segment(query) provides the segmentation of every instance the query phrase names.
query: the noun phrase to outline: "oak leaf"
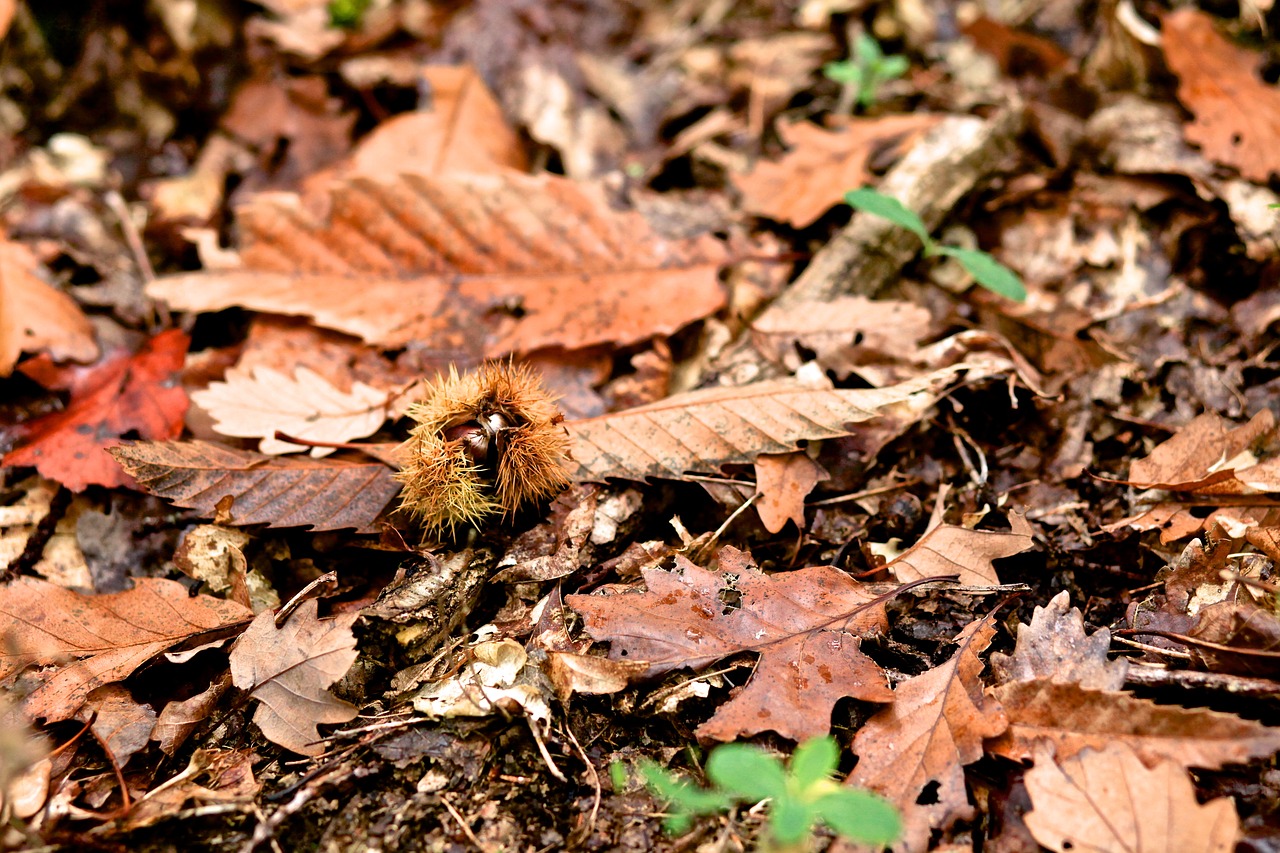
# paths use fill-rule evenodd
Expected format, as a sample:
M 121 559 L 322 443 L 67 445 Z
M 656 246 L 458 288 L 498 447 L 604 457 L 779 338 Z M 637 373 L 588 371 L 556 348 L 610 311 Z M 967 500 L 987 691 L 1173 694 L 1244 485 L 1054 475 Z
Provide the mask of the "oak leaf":
M 329 216 L 322 220 L 305 211 L 294 196 L 259 196 L 238 210 L 243 236 L 243 269 L 192 273 L 159 279 L 147 291 L 183 311 L 214 311 L 236 306 L 273 313 L 308 316 L 320 324 L 389 348 L 414 343 L 475 358 L 556 346 L 575 348 L 607 343 L 626 344 L 674 331 L 719 309 L 725 300 L 717 275 L 726 251 L 714 238 L 665 239 L 636 212 L 617 212 L 595 191 L 559 177 L 495 173 L 433 179 L 408 173 L 385 183 L 356 178 L 333 185 Z
M 137 578 L 133 590 L 90 597 L 38 579 L 21 577 L 0 589 L 0 611 L 9 627 L 0 658 L 0 678 L 5 678 L 32 664 L 48 664 L 71 659 L 25 699 L 21 708 L 29 718 L 54 722 L 71 718 L 94 689 L 127 678 L 135 669 L 176 644 L 195 635 L 235 626 L 248 620 L 251 611 L 235 603 L 203 595 L 191 596 L 184 585 L 163 579 Z
M 996 653 L 991 657 L 992 669 L 1000 681 L 1028 681 L 1038 679 L 1077 684 L 1085 689 L 1118 691 L 1123 687 L 1128 669 L 1128 661 L 1124 659 L 1108 660 L 1111 638 L 1110 632 L 1105 627 L 1086 635 L 1083 616 L 1079 608 L 1069 607 L 1070 593 L 1062 590 L 1045 606 L 1035 606 L 1030 624 L 1018 625 L 1016 644 L 1012 655 Z
M 33 253 L 24 245 L 10 241 L 0 234 L 0 377 L 9 376 L 22 352 L 46 351 L 56 360 L 90 361 L 98 356 L 98 348 L 90 323 L 74 299 L 43 281 L 38 274 L 39 263 Z
M 1011 512 L 1009 516 L 1012 531 L 975 530 L 953 525 L 940 525 L 928 531 L 911 547 L 886 565 L 898 581 L 908 582 L 930 577 L 957 575 L 960 583 L 968 585 L 999 585 L 1000 581 L 993 563 L 994 559 L 1012 556 L 1034 547 L 1030 525 L 1023 516 Z
M 257 616 L 230 650 L 230 667 L 234 685 L 260 701 L 253 719 L 270 741 L 298 753 L 313 756 L 324 752 L 317 725 L 347 722 L 357 715 L 359 709 L 331 695 L 326 689 L 343 676 L 357 659 L 356 641 L 351 629 L 359 614 L 355 612 L 319 620 L 317 600 L 311 599 L 302 603 L 280 628 L 275 625 L 275 612 L 265 611 Z
M 892 386 L 867 389 L 812 388 L 788 380 L 768 381 L 737 387 L 707 388 L 675 395 L 658 402 L 599 417 L 566 423 L 572 442 L 572 475 L 579 480 L 602 480 L 609 477 L 640 479 L 651 477 L 681 478 L 688 471 L 714 472 L 727 463 L 751 464 L 760 453 L 783 453 L 795 450 L 800 441 L 834 438 L 850 434 L 850 425 L 875 418 L 881 409 L 909 400 L 933 400 L 965 365 L 961 364 Z
M 238 525 L 265 524 L 271 527 L 307 526 L 319 531 L 351 527 L 366 530 L 400 489 L 391 468 L 379 462 L 267 456 L 203 441 L 137 442 L 112 449 L 111 454 L 144 490 L 213 518 L 221 502 L 231 497 L 229 522 Z
M 903 153 L 921 135 L 939 122 L 941 117 L 921 113 L 870 118 L 846 118 L 830 131 L 806 121 L 778 126 L 778 135 L 792 149 L 776 162 L 759 162 L 750 173 L 737 178 L 734 183 L 743 192 L 743 209 L 802 228 L 807 227 L 840 202 L 846 191 L 866 184 L 871 176 L 869 165 L 873 158 L 880 160 L 886 152 Z
M 207 388 L 191 393 L 191 401 L 214 417 L 213 429 L 222 435 L 261 439 L 259 451 L 268 455 L 277 455 L 307 449 L 302 445 L 276 439 L 274 434 L 279 431 L 294 437 L 329 443 L 339 443 L 371 435 L 381 427 L 388 415 L 389 393 L 360 382 L 353 382 L 349 391 L 341 391 L 308 367 L 297 367 L 292 379 L 270 368 L 258 367 L 249 372 L 233 368 L 226 373 L 225 381 L 211 383 Z M 333 453 L 332 447 L 312 447 L 309 455 L 318 458 Z
M 135 431 L 145 439 L 173 439 L 181 433 L 188 400 L 179 378 L 189 340 L 181 331 L 169 330 L 154 337 L 135 354 L 118 351 L 90 369 L 76 372 L 70 400 L 66 408 L 39 418 L 25 426 L 22 441 L 2 459 L 5 466 L 34 466 L 45 477 L 56 480 L 76 492 L 93 485 L 112 487 L 129 485 L 128 477 L 105 451 L 119 444 L 125 432 Z
M 1264 408 L 1246 424 L 1238 426 L 1214 413 L 1202 414 L 1180 429 L 1170 438 L 1155 447 L 1147 457 L 1132 462 L 1128 483 L 1137 487 L 1206 494 L 1244 494 L 1256 491 L 1280 491 L 1280 476 L 1273 481 L 1261 464 L 1248 450 L 1275 432 L 1277 426 L 1274 414 Z
M 830 475 L 803 451 L 796 451 L 789 454 L 760 454 L 755 461 L 755 472 L 757 489 L 762 496 L 755 506 L 765 527 L 771 533 L 780 532 L 788 520 L 794 521 L 798 529 L 805 530 L 805 499 L 818 482 L 828 479 Z
M 1280 729 L 1217 711 L 1162 705 L 1118 691 L 1091 690 L 1075 684 L 1040 680 L 1011 682 L 994 689 L 991 694 L 1004 708 L 1009 720 L 1008 730 L 986 745 L 989 752 L 1018 760 L 1032 758 L 1037 740 L 1051 741 L 1060 760 L 1068 758 L 1087 748 L 1100 749 L 1111 743 L 1124 743 L 1150 765 L 1165 759 L 1187 766 L 1215 769 L 1229 763 L 1242 763 L 1280 750 Z
M 696 730 L 699 738 L 726 741 L 770 730 L 797 741 L 829 732 L 832 707 L 848 695 L 865 701 L 886 702 L 893 698 L 883 671 L 859 650 L 860 638 L 887 629 L 884 604 L 863 585 L 834 568 L 819 566 L 764 576 L 742 551 L 724 548 L 718 569 L 704 569 L 677 555 L 675 571 L 641 569 L 648 591 L 608 595 L 570 595 L 565 603 L 583 615 L 587 632 L 597 641 L 610 640 L 610 660 L 647 661 L 650 678 L 679 668 L 700 669 L 725 657 L 744 652 L 759 653 L 759 662 L 747 685 Z
M 1071 758 L 1054 763 L 1050 749 L 1042 747 L 1036 752 L 1035 765 L 1024 777 L 1033 808 L 1024 819 L 1037 842 L 1053 851 L 1114 851 L 1118 853 L 1161 853 L 1178 850 L 1200 853 L 1231 853 L 1239 833 L 1239 819 L 1231 798 L 1221 797 L 1200 805 L 1190 779 L 1179 762 L 1163 760 L 1148 768 L 1131 749 L 1122 744 L 1112 744 L 1100 750 L 1086 750 Z
M 1264 60 L 1263 55 L 1236 46 L 1217 33 L 1209 16 L 1195 9 L 1185 7 L 1164 17 L 1161 32 L 1163 49 L 1169 68 L 1179 78 L 1178 97 L 1196 118 L 1183 128 L 1187 140 L 1200 146 L 1208 157 L 1220 163 L 1235 167 L 1245 178 L 1265 184 L 1273 173 L 1280 172 L 1280 154 L 1273 142 L 1280 134 L 1280 90 L 1264 81 L 1258 72 Z
M 891 800 L 903 814 L 904 833 L 899 849 L 924 850 L 932 829 L 942 829 L 973 814 L 966 795 L 964 767 L 982 757 L 984 740 L 1002 733 L 1009 724 L 998 703 L 985 696 L 979 678 L 983 665 L 979 657 L 995 634 L 994 620 L 990 616 L 968 625 L 955 639 L 961 648 L 945 663 L 899 684 L 893 691 L 893 703 L 873 716 L 853 739 L 852 750 L 860 759 L 846 783 L 869 788 Z M 927 785 L 937 782 L 936 792 L 923 803 L 921 796 Z

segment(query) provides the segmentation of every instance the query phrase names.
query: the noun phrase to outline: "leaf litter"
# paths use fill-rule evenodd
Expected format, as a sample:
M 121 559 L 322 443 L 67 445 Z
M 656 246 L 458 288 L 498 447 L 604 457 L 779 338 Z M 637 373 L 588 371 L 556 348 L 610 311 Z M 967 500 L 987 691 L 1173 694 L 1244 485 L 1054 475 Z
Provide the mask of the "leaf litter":
M 316 846 L 647 849 L 758 845 L 787 805 L 696 817 L 686 838 L 665 837 L 637 765 L 697 779 L 706 763 L 687 747 L 742 740 L 776 755 L 817 734 L 835 734 L 847 780 L 895 802 L 905 829 L 894 848 L 1219 849 L 1268 843 L 1280 796 L 1274 775 L 1280 521 L 1274 499 L 1276 263 L 1275 118 L 1260 16 L 1161 4 L 954 21 L 928 5 L 786 4 L 279 2 L 248 13 L 216 0 L 192 18 L 170 3 L 140 25 L 109 9 L 73 23 L 36 4 L 0 5 L 4 58 L 0 273 L 0 607 L 5 613 L 2 773 L 6 846 Z M 570 448 L 569 487 L 551 502 L 515 502 L 478 529 L 425 530 L 396 508 L 408 403 L 436 378 L 486 361 L 533 365 L 561 405 L 538 420 Z M 522 452 L 527 418 L 483 386 L 467 409 L 436 425 L 446 478 L 482 495 Z M 1024 305 L 975 290 L 970 272 L 891 223 L 848 210 L 840 200 L 864 184 L 910 209 L 929 245 L 987 252 L 1020 275 Z M 907 69 L 870 87 L 820 70 L 875 56 Z

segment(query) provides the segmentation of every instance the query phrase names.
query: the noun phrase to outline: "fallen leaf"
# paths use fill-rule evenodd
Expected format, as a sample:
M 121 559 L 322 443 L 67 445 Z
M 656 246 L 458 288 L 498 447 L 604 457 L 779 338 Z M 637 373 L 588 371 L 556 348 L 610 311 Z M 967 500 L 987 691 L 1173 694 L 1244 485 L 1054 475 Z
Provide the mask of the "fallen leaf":
M 191 401 L 213 416 L 215 432 L 228 436 L 260 439 L 259 451 L 270 456 L 305 450 L 306 446 L 275 439 L 277 430 L 294 437 L 329 443 L 340 443 L 373 435 L 386 420 L 391 396 L 386 392 L 360 382 L 354 382 L 348 392 L 340 391 L 312 369 L 297 366 L 292 379 L 264 366 L 247 371 L 233 368 L 227 372 L 225 381 L 213 382 L 205 389 L 191 393 Z M 333 453 L 332 447 L 312 447 L 309 454 L 315 459 Z
M 90 723 L 90 728 L 101 746 L 108 752 L 117 766 L 124 767 L 135 754 L 147 746 L 155 729 L 157 716 L 150 706 L 136 702 L 129 690 L 119 684 L 107 684 L 92 690 L 76 717 L 82 721 Z
M 202 441 L 178 442 L 137 442 L 111 449 L 111 454 L 144 490 L 212 518 L 222 500 L 232 497 L 231 522 L 238 525 L 266 524 L 270 527 L 308 526 L 317 531 L 351 527 L 366 530 L 400 490 L 392 469 L 380 462 L 266 456 Z
M 855 346 L 868 351 L 903 358 L 916 353 L 917 343 L 928 335 L 932 321 L 929 310 L 915 303 L 899 300 L 874 300 L 861 296 L 843 296 L 824 302 L 811 301 L 777 306 L 761 315 L 750 328 L 753 345 L 765 357 L 794 369 L 802 362 L 797 352 L 797 345 L 806 349 L 806 355 L 822 363 Z
M 1162 17 L 1161 39 L 1167 65 L 1179 79 L 1178 98 L 1196 117 L 1183 128 L 1187 140 L 1200 146 L 1207 156 L 1220 163 L 1235 167 L 1245 178 L 1265 184 L 1273 173 L 1280 172 L 1280 154 L 1273 142 L 1280 134 L 1280 90 L 1264 81 L 1257 73 L 1264 60 L 1263 55 L 1238 47 L 1217 33 L 1211 17 L 1193 8 L 1184 8 Z
M 105 451 L 119 444 L 125 432 L 136 431 L 142 438 L 173 439 L 181 433 L 188 400 L 178 378 L 190 339 L 180 331 L 170 330 L 155 336 L 134 355 L 120 350 L 74 378 L 70 401 L 65 409 L 43 416 L 25 426 L 22 441 L 2 459 L 5 466 L 35 466 L 40 473 L 78 492 L 92 485 L 112 487 L 130 485 L 128 477 Z
M 282 627 L 276 628 L 274 611 L 265 611 L 257 616 L 230 650 L 230 667 L 234 685 L 260 701 L 253 719 L 269 740 L 292 751 L 314 757 L 324 752 L 317 725 L 347 722 L 356 717 L 359 709 L 331 695 L 326 689 L 345 675 L 358 656 L 356 641 L 351 629 L 359 614 L 355 612 L 322 620 L 317 617 L 318 602 L 311 598 L 298 606 Z
M 484 82 L 470 65 L 425 67 L 420 72 L 430 94 L 430 108 L 396 116 L 380 124 L 360 142 L 349 158 L 349 175 L 380 179 L 392 172 L 436 176 L 459 172 L 489 172 L 504 168 L 523 172 L 528 168 L 521 141 L 507 122 L 501 108 Z
M 1037 741 L 1051 741 L 1060 760 L 1068 758 L 1087 748 L 1100 749 L 1111 743 L 1124 743 L 1149 765 L 1167 759 L 1186 766 L 1215 769 L 1229 763 L 1242 763 L 1280 751 L 1280 730 L 1221 712 L 1158 704 L 1117 691 L 1090 690 L 1075 684 L 1039 680 L 1010 682 L 994 689 L 991 694 L 1004 707 L 1009 723 L 1008 730 L 986 745 L 988 752 L 1018 760 L 1032 759 Z
M 609 415 L 566 423 L 572 442 L 573 476 L 580 480 L 603 480 L 611 476 L 640 480 L 649 477 L 681 478 L 688 471 L 714 472 L 727 463 L 751 464 L 760 453 L 783 453 L 795 450 L 799 441 L 841 437 L 852 432 L 849 425 L 875 418 L 881 409 L 908 400 L 933 400 L 965 365 L 960 364 L 890 387 L 866 389 L 811 388 L 786 380 L 762 382 L 738 387 L 716 387 L 678 394 L 652 404 Z
M 761 495 L 755 506 L 765 527 L 771 533 L 780 532 L 788 520 L 794 521 L 798 530 L 805 530 L 805 499 L 818 483 L 831 476 L 802 450 L 787 454 L 760 454 L 755 461 L 755 473 L 757 489 Z
M 1170 438 L 1155 447 L 1147 457 L 1134 461 L 1130 467 L 1128 483 L 1141 488 L 1152 488 L 1208 494 L 1242 494 L 1251 490 L 1241 481 L 1249 476 L 1247 472 L 1256 467 L 1256 459 L 1247 451 L 1276 431 L 1275 415 L 1263 408 L 1246 424 L 1239 426 L 1215 413 L 1202 414 L 1180 429 Z
M 133 590 L 98 596 L 86 596 L 37 579 L 21 577 L 0 588 L 0 610 L 8 624 L 6 644 L 0 654 L 0 680 L 32 664 L 49 664 L 71 659 L 25 699 L 21 708 L 29 718 L 55 722 L 71 718 L 94 689 L 126 678 L 138 667 L 176 644 L 198 634 L 232 628 L 250 616 L 248 609 L 231 602 L 202 595 L 192 596 L 180 583 L 156 578 L 136 578 Z
M 703 569 L 677 555 L 676 570 L 641 569 L 648 591 L 603 596 L 571 595 L 565 601 L 582 615 L 591 638 L 610 641 L 610 660 L 646 661 L 648 678 L 681 668 L 701 669 L 725 657 L 744 652 L 759 653 L 759 660 L 748 684 L 696 730 L 699 738 L 726 741 L 771 730 L 796 741 L 829 732 L 832 707 L 847 695 L 866 701 L 886 702 L 893 698 L 883 671 L 859 650 L 860 638 L 887 628 L 884 605 L 863 585 L 832 567 L 818 566 L 767 576 L 760 573 L 745 553 L 725 547 L 717 570 Z
M 958 575 L 960 584 L 980 586 L 1001 584 L 992 560 L 1024 552 L 1034 546 L 1031 526 L 1021 514 L 1009 513 L 1012 531 L 973 530 L 955 525 L 940 525 L 926 532 L 913 546 L 885 566 L 902 583 L 924 578 Z
M 56 360 L 92 361 L 99 353 L 91 325 L 74 299 L 43 281 L 38 274 L 39 264 L 33 253 L 24 245 L 11 241 L 0 235 L 0 377 L 9 376 L 22 352 L 46 351 Z
M 428 685 L 413 697 L 413 709 L 434 718 L 483 717 L 498 713 L 507 713 L 512 706 L 518 706 L 530 717 L 545 723 L 551 719 L 551 712 L 547 681 L 537 666 L 530 663 L 527 653 L 521 644 L 509 639 L 478 643 L 469 649 L 469 661 L 454 676 Z
M 1038 749 L 1034 766 L 1024 777 L 1033 807 L 1024 820 L 1037 842 L 1054 851 L 1114 851 L 1118 853 L 1161 853 L 1165 851 L 1195 851 L 1199 853 L 1231 853 L 1239 835 L 1239 819 L 1231 797 L 1221 797 L 1200 805 L 1190 779 L 1180 764 L 1166 759 L 1149 768 L 1124 744 L 1112 744 L 1100 750 L 1085 750 L 1075 757 L 1055 763 L 1050 749 Z
M 828 210 L 841 202 L 846 191 L 867 184 L 871 176 L 869 165 L 873 158 L 879 161 L 890 151 L 899 157 L 921 135 L 939 122 L 941 117 L 921 113 L 873 118 L 844 118 L 830 131 L 806 121 L 778 125 L 777 131 L 782 141 L 791 149 L 779 160 L 758 162 L 751 172 L 733 180 L 743 195 L 743 209 L 801 228 L 808 227 Z
M 187 699 L 167 703 L 158 716 L 152 736 L 166 755 L 173 756 L 190 735 L 215 712 L 222 697 L 232 685 L 229 673 L 224 672 L 205 690 Z
M 163 820 L 173 820 L 175 814 L 180 814 L 188 801 L 206 804 L 251 804 L 262 786 L 255 778 L 252 769 L 256 754 L 252 749 L 218 750 L 201 748 L 194 751 L 186 770 L 150 791 L 120 820 L 125 829 L 134 829 L 151 826 Z M 207 784 L 201 785 L 195 780 L 202 776 L 207 777 Z
M 674 331 L 719 309 L 725 298 L 716 276 L 726 253 L 711 237 L 665 240 L 636 212 L 615 212 L 600 195 L 560 177 L 493 173 L 436 179 L 404 174 L 387 183 L 355 179 L 334 184 L 330 216 L 324 222 L 303 211 L 296 198 L 278 194 L 257 198 L 238 210 L 243 237 L 244 269 L 190 273 L 161 279 L 148 286 L 148 293 L 183 311 L 213 311 L 238 306 L 260 311 L 311 317 L 319 324 L 389 348 L 414 343 L 475 358 L 553 347 L 577 348 L 606 343 L 627 344 Z
M 895 849 L 925 850 L 931 832 L 973 815 L 966 792 L 964 767 L 982 757 L 984 740 L 1003 733 L 1009 723 L 999 704 L 983 694 L 979 676 L 984 665 L 979 656 L 995 634 L 994 620 L 989 616 L 969 625 L 955 638 L 960 648 L 949 661 L 899 684 L 894 690 L 892 704 L 869 719 L 853 739 L 852 751 L 860 758 L 846 784 L 868 788 L 888 798 L 901 810 L 905 834 Z M 926 799 L 921 795 L 932 782 L 938 786 Z
M 1112 634 L 1104 627 L 1086 635 L 1082 611 L 1074 607 L 1068 608 L 1071 596 L 1065 590 L 1055 596 L 1047 606 L 1035 606 L 1030 624 L 1018 625 L 1016 644 L 1012 655 L 996 653 L 991 656 L 992 670 L 1000 681 L 1027 681 L 1039 679 L 1074 684 L 1086 689 L 1119 691 L 1124 685 L 1129 663 L 1126 659 L 1107 660 Z

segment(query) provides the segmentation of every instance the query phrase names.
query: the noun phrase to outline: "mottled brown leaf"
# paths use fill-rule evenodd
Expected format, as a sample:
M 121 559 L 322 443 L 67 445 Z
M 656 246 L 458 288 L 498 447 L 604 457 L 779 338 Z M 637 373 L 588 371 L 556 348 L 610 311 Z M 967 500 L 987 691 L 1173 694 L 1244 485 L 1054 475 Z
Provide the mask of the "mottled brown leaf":
M 930 833 L 973 815 L 965 788 L 964 767 L 983 756 L 983 741 L 1003 732 L 1009 723 L 998 703 L 984 696 L 979 676 L 984 666 L 978 655 L 989 645 L 996 629 L 990 616 L 966 627 L 955 640 L 961 647 L 948 662 L 899 684 L 893 692 L 893 703 L 873 716 L 856 735 L 851 749 L 860 758 L 847 783 L 868 788 L 890 799 L 902 811 L 904 836 L 895 849 L 925 850 Z M 937 782 L 937 791 L 921 804 L 921 793 L 932 782 Z
M 866 701 L 885 702 L 893 698 L 883 671 L 859 650 L 860 637 L 886 629 L 884 607 L 866 587 L 834 568 L 818 566 L 768 576 L 761 574 L 744 553 L 725 547 L 717 570 L 703 569 L 678 556 L 675 571 L 642 569 L 648 591 L 608 595 L 567 595 L 566 602 L 584 616 L 587 631 L 595 640 L 610 640 L 610 659 L 648 662 L 648 677 L 682 668 L 701 669 L 724 657 L 744 652 L 759 653 L 759 662 L 747 685 L 696 730 L 699 738 L 726 741 L 771 730 L 796 741 L 828 732 L 832 707 L 848 695 Z
M 295 752 L 313 756 L 323 752 L 317 725 L 347 722 L 358 714 L 357 708 L 334 697 L 326 689 L 343 676 L 357 658 L 356 643 L 351 627 L 360 614 L 355 612 L 326 619 L 318 619 L 316 599 L 310 599 L 299 606 L 280 629 L 275 626 L 275 613 L 268 611 L 259 614 L 230 651 L 230 666 L 234 685 L 261 701 L 253 719 L 268 739 Z
M 1033 807 L 1024 820 L 1038 843 L 1058 853 L 1069 851 L 1107 851 L 1111 853 L 1167 853 L 1174 850 L 1201 853 L 1229 853 L 1234 850 L 1240 824 L 1232 799 L 1223 796 L 1200 805 L 1190 778 L 1179 762 L 1164 760 L 1149 768 L 1124 744 L 1113 744 L 1099 750 L 1088 749 L 1074 757 L 1055 763 L 1050 749 L 1038 748 L 1034 766 L 1024 777 Z
M 113 457 L 149 492 L 212 517 L 220 500 L 232 496 L 231 521 L 236 525 L 265 524 L 272 527 L 309 526 L 318 531 L 350 527 L 366 529 L 399 490 L 391 468 L 378 462 L 267 456 L 202 441 L 179 442 L 139 442 L 111 449 Z
M 1082 688 L 1098 690 L 1119 690 L 1124 686 L 1129 661 L 1122 658 L 1112 661 L 1107 660 L 1112 634 L 1104 627 L 1086 635 L 1082 612 L 1077 608 L 1069 607 L 1070 597 L 1066 590 L 1054 597 L 1047 606 L 1035 606 L 1031 623 L 1018 625 L 1015 650 L 1012 655 L 992 654 L 992 670 L 1000 681 L 1026 681 L 1038 679 L 1078 684 Z
M 99 743 L 107 751 L 118 766 L 124 767 L 132 757 L 149 743 L 156 725 L 157 715 L 150 706 L 135 701 L 130 691 L 120 684 L 106 684 L 92 691 L 76 717 L 83 722 L 90 722 L 90 727 Z
M 1033 547 L 1031 527 L 1024 517 L 1011 513 L 1009 517 L 1012 531 L 973 530 L 955 525 L 940 525 L 925 533 L 918 542 L 887 565 L 898 581 L 908 582 L 930 577 L 958 575 L 960 583 L 968 585 L 998 585 L 1000 581 L 992 560 L 1018 554 Z
M 554 175 L 534 177 L 505 172 L 434 179 L 408 173 L 382 183 L 359 178 L 334 184 L 328 217 L 313 217 L 291 196 L 258 197 L 239 210 L 244 268 L 177 275 L 152 283 L 147 292 L 184 311 L 215 311 L 235 306 L 281 314 L 309 316 L 320 324 L 390 348 L 413 343 L 474 358 L 555 346 L 574 348 L 606 343 L 626 344 L 674 331 L 717 310 L 725 300 L 716 274 L 727 253 L 711 237 L 677 240 L 663 238 L 637 213 L 615 211 L 599 193 Z
M 30 719 L 43 718 L 51 722 L 70 719 L 94 689 L 124 679 L 145 662 L 190 636 L 222 628 L 229 628 L 248 619 L 251 611 L 233 602 L 202 595 L 191 596 L 184 585 L 156 578 L 137 578 L 133 590 L 91 597 L 33 578 L 21 577 L 0 588 L 0 612 L 5 628 L 5 643 L 0 649 L 0 678 L 5 678 L 31 664 L 48 664 L 70 660 L 24 700 L 22 709 Z
M 47 351 L 56 360 L 90 361 L 98 355 L 98 348 L 91 325 L 74 299 L 44 282 L 37 273 L 39 265 L 33 253 L 24 245 L 10 241 L 0 234 L 0 377 L 9 376 L 22 352 Z

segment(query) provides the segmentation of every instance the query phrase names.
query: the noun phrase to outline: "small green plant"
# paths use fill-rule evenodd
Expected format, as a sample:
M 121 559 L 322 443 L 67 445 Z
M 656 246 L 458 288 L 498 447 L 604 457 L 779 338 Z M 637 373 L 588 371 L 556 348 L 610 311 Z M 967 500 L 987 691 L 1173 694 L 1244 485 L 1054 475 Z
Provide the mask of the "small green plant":
M 885 83 L 903 76 L 909 68 L 907 57 L 900 55 L 885 56 L 878 42 L 871 36 L 865 33 L 859 33 L 853 44 L 850 59 L 825 64 L 823 71 L 826 78 L 843 85 L 855 94 L 854 101 L 865 110 L 875 104 L 880 87 Z
M 854 208 L 888 220 L 914 233 L 923 241 L 925 257 L 944 256 L 955 258 L 978 284 L 997 294 L 1019 302 L 1025 301 L 1027 295 L 1025 287 L 1019 276 L 988 253 L 978 250 L 940 244 L 933 240 L 924 224 L 916 214 L 894 198 L 865 187 L 845 193 L 845 201 Z
M 637 767 L 647 787 L 658 797 L 669 802 L 671 813 L 665 821 L 668 832 L 685 833 L 696 816 L 726 811 L 737 803 L 769 800 L 769 841 L 775 850 L 799 849 L 811 836 L 815 823 L 822 822 L 840 835 L 853 841 L 883 846 L 894 842 L 901 833 L 901 819 L 893 805 L 875 793 L 839 784 L 833 777 L 839 762 L 839 747 L 831 736 L 808 739 L 797 748 L 786 769 L 778 758 L 751 744 L 724 744 L 712 752 L 705 769 L 713 788 L 700 788 L 649 761 Z
M 333 27 L 343 29 L 353 30 L 358 28 L 364 15 L 371 3 L 371 0 L 330 0 L 328 7 L 330 22 Z

